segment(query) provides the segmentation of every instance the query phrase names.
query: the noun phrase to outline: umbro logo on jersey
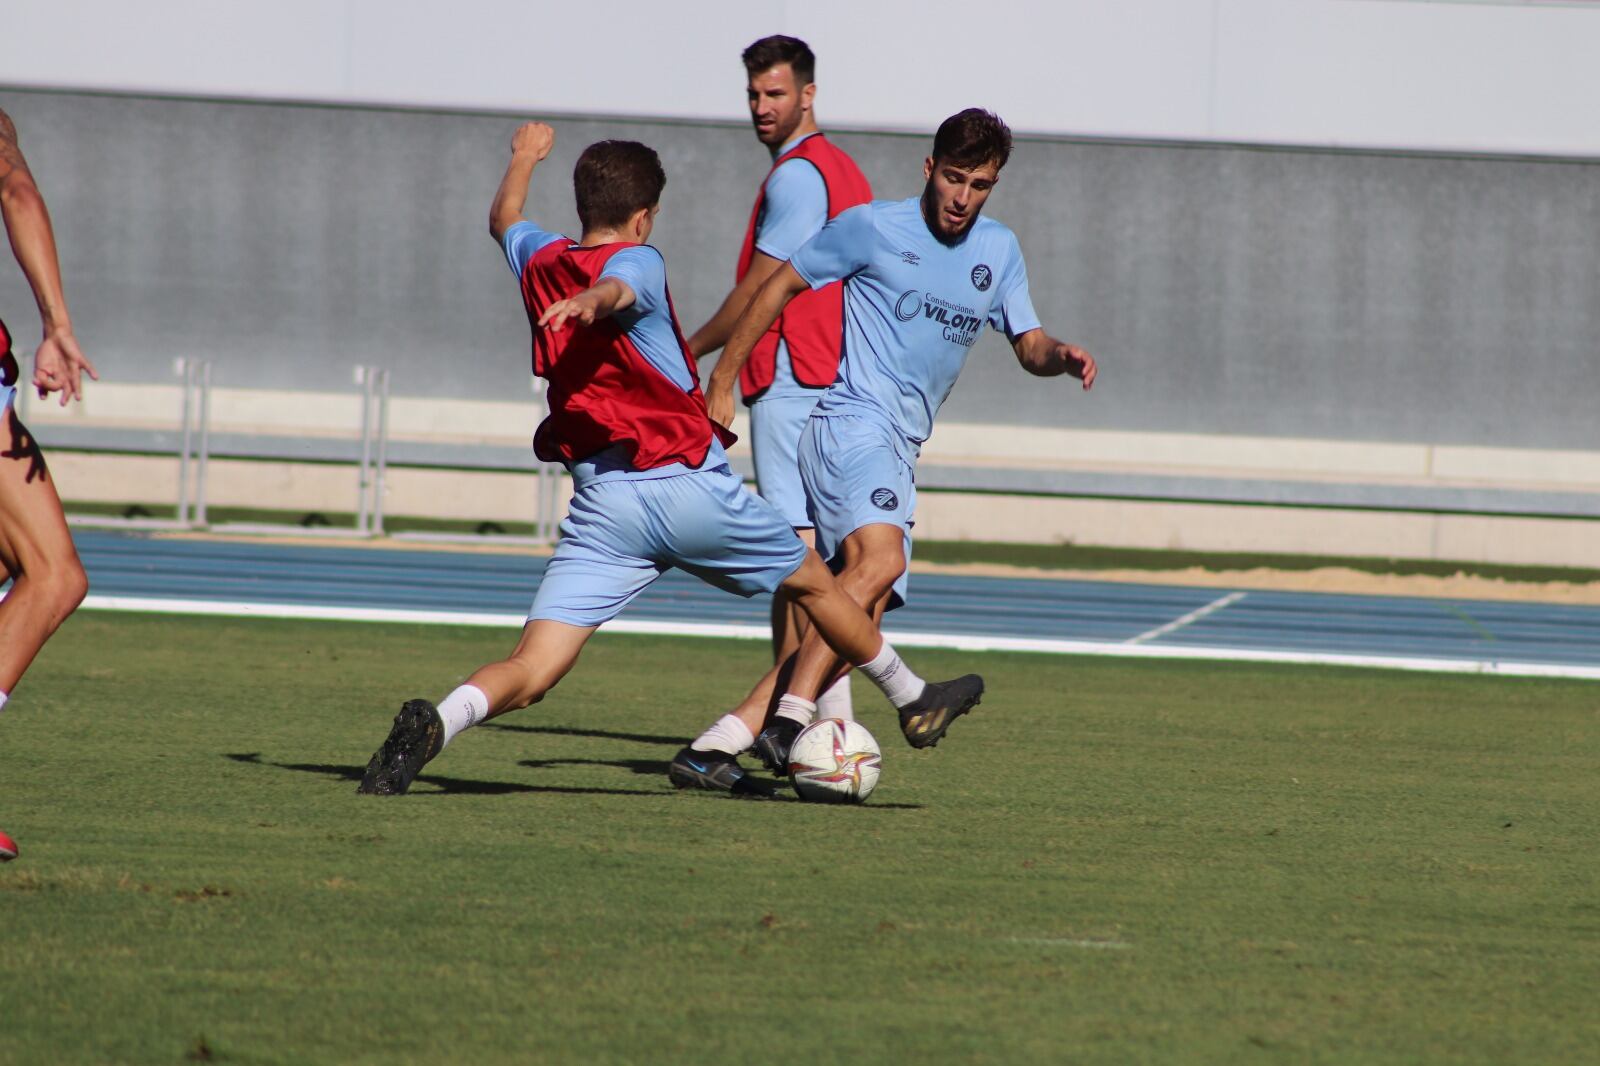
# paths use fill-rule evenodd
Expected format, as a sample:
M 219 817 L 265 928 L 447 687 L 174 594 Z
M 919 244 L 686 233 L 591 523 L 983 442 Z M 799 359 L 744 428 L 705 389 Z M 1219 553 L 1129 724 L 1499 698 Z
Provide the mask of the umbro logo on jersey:
M 918 266 L 921 258 L 915 253 L 908 251 L 900 251 L 900 255 L 905 263 L 912 266 Z
M 878 488 L 871 493 L 871 502 L 880 509 L 887 511 L 895 510 L 899 504 L 896 494 L 888 488 Z
M 974 267 L 971 273 L 971 280 L 976 289 L 980 291 L 985 291 L 989 289 L 992 283 L 992 271 L 988 264 L 979 264 Z

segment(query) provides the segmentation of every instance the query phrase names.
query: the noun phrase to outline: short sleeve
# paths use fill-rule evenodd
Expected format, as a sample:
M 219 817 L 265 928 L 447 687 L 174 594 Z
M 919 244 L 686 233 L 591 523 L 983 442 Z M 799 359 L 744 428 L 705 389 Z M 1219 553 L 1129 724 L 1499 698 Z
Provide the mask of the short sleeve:
M 506 230 L 502 240 L 502 247 L 511 270 L 519 277 L 523 274 L 528 260 L 542 248 L 552 243 L 565 239 L 562 235 L 544 231 L 533 223 L 524 220 L 514 224 Z
M 873 205 L 869 203 L 850 208 L 830 220 L 817 235 L 800 247 L 789 261 L 805 282 L 813 289 L 850 277 L 869 266 L 876 241 L 876 226 L 873 211 Z
M 634 294 L 634 303 L 628 310 L 640 315 L 648 314 L 666 306 L 666 282 L 664 260 L 660 252 L 652 247 L 641 245 L 618 251 L 607 260 L 601 278 L 614 277 L 628 285 Z
M 989 310 L 988 321 L 992 328 L 1004 331 L 1011 341 L 1041 325 L 1031 301 L 1026 266 L 1019 247 L 1012 238 L 1011 249 L 999 280 L 1000 290 Z
M 756 250 L 780 261 L 786 261 L 827 223 L 827 189 L 816 166 L 805 159 L 794 159 L 780 164 L 766 180 L 761 217 L 758 222 L 755 240 Z

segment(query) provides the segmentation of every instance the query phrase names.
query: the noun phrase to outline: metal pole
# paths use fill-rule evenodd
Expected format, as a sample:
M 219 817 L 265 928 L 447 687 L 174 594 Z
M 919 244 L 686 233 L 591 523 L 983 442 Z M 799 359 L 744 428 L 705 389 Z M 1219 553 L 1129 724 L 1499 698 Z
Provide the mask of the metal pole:
M 361 450 L 358 480 L 358 503 L 356 529 L 358 533 L 366 533 L 369 527 L 368 508 L 369 469 L 371 455 L 371 412 L 373 392 L 372 375 L 368 367 L 358 366 L 355 370 L 355 381 L 363 386 L 361 413 Z
M 377 435 L 373 513 L 372 535 L 383 536 L 384 501 L 386 472 L 386 455 L 390 394 L 390 371 L 386 368 L 375 370 L 379 378 Z
M 192 389 L 193 367 L 189 360 L 179 358 L 174 361 L 174 370 L 182 375 L 181 436 L 181 446 L 179 470 L 178 505 L 177 521 L 181 524 L 188 524 L 190 517 L 190 468 L 192 445 Z
M 200 394 L 199 448 L 197 466 L 195 523 L 199 526 L 207 525 L 207 478 L 209 462 L 209 428 L 213 363 L 209 359 L 199 364 Z

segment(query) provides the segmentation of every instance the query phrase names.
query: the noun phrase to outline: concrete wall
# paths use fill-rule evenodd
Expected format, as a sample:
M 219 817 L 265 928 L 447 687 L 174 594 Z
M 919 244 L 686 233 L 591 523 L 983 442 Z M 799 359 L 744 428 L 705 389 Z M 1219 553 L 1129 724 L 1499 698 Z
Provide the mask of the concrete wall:
M 991 204 L 992 214 L 1018 229 L 1029 263 L 1035 302 L 1050 329 L 1087 345 L 1103 360 L 1102 384 L 1086 398 L 1064 381 L 1040 383 L 1021 374 L 1005 346 L 991 337 L 977 346 L 944 420 L 982 425 L 1593 450 L 1600 368 L 1600 163 L 1024 138 Z M 527 395 L 527 330 L 513 280 L 486 233 L 487 205 L 502 171 L 514 116 L 0 91 L 55 214 L 70 297 L 84 343 L 111 383 L 167 383 L 174 356 L 214 358 L 218 386 L 336 391 L 349 388 L 351 366 L 370 363 L 392 367 L 397 395 L 504 400 Z M 660 148 L 670 177 L 657 234 L 685 328 L 694 328 L 723 297 L 765 155 L 742 125 L 572 118 L 558 121 L 558 149 L 536 176 L 529 214 L 554 228 L 574 228 L 568 174 L 579 149 L 599 137 L 637 137 Z M 918 190 L 925 135 L 839 133 L 885 197 Z M 0 307 L 24 339 L 36 328 L 20 273 L 0 269 Z

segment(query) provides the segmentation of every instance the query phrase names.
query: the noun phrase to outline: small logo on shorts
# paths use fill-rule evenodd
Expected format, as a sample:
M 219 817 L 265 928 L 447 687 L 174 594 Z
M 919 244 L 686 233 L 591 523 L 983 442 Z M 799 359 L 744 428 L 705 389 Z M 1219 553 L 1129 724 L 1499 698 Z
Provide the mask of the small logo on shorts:
M 899 298 L 895 306 L 895 313 L 897 318 L 902 321 L 907 322 L 913 321 L 922 310 L 922 299 L 920 293 L 916 290 L 906 290 Z
M 872 503 L 880 509 L 887 511 L 895 510 L 899 504 L 896 494 L 888 488 L 879 488 L 874 490 L 871 496 Z
M 971 273 L 971 280 L 978 291 L 985 291 L 989 289 L 992 283 L 992 271 L 988 265 L 981 263 L 974 267 Z

